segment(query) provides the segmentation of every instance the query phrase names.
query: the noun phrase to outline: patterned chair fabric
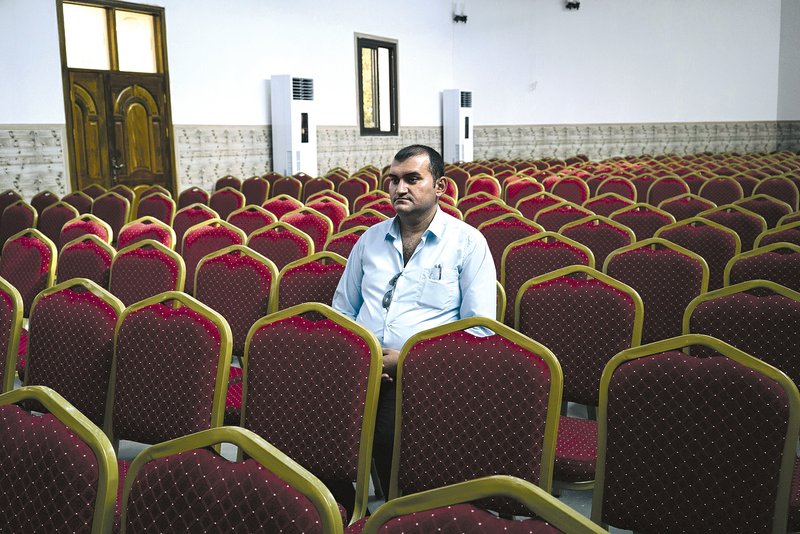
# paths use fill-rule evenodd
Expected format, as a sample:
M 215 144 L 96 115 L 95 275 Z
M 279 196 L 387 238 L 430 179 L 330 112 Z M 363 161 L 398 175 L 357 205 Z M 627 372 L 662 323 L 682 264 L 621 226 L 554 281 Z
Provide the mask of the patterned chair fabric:
M 302 231 L 312 238 L 315 250 L 322 250 L 329 237 L 334 233 L 333 223 L 328 217 L 317 211 L 312 208 L 304 207 L 281 216 L 280 221 L 287 223 Z
M 517 241 L 507 246 L 503 254 L 501 265 L 501 282 L 509 299 L 505 315 L 505 324 L 513 327 L 514 315 L 514 304 L 518 292 L 525 282 L 533 278 L 569 265 L 586 265 L 593 268 L 595 264 L 594 257 L 590 249 L 579 243 L 553 232 L 545 232 Z
M 366 205 L 376 200 L 383 199 L 390 199 L 388 192 L 377 190 L 365 193 L 356 198 L 353 203 L 353 209 L 355 213 L 361 210 L 366 207 Z
M 347 217 L 341 222 L 337 232 L 341 232 L 358 226 L 365 226 L 369 227 L 389 218 L 385 215 L 372 209 L 366 208 Z
M 656 233 L 656 237 L 660 237 L 677 244 L 696 253 L 704 258 L 709 268 L 709 290 L 719 289 L 723 286 L 724 270 L 727 262 L 741 251 L 741 244 L 738 235 L 733 231 L 717 223 L 698 217 L 694 217 L 662 228 Z
M 38 230 L 29 229 L 22 231 L 11 237 L 5 242 L 0 259 L 0 276 L 16 288 L 22 297 L 24 317 L 28 317 L 32 303 L 39 292 L 53 285 L 55 277 L 56 265 L 56 249 L 54 244 Z
M 286 223 L 279 221 L 251 234 L 247 241 L 247 246 L 272 261 L 279 270 L 288 264 L 313 254 L 315 250 L 313 241 L 307 234 Z
M 11 532 L 62 532 L 99 534 L 110 530 L 113 519 L 115 494 L 117 487 L 117 463 L 112 445 L 100 429 L 53 390 L 43 387 L 23 387 L 0 396 L 0 476 L 3 482 L 0 504 L 5 511 L 4 530 Z M 33 415 L 17 404 L 32 400 L 48 412 L 44 415 Z
M 792 212 L 792 208 L 786 203 L 768 195 L 760 194 L 744 198 L 734 203 L 739 206 L 764 217 L 767 223 L 768 228 L 773 228 L 777 226 L 780 219 L 788 214 Z
M 348 206 L 348 202 L 347 198 L 340 194 L 335 191 L 326 190 L 310 195 L 305 203 L 309 204 L 319 199 L 324 198 L 329 198 L 337 201 L 346 206 Z
M 327 241 L 324 250 L 328 252 L 333 252 L 345 258 L 348 258 L 351 251 L 357 241 L 367 228 L 364 226 L 358 226 L 335 234 Z
M 241 245 L 246 242 L 247 237 L 242 230 L 219 219 L 211 219 L 211 220 L 198 224 L 188 229 L 184 235 L 181 255 L 185 263 L 186 269 L 186 282 L 185 289 L 187 293 L 192 294 L 194 290 L 194 277 L 197 264 L 204 256 L 232 245 Z
M 95 235 L 105 243 L 110 244 L 113 237 L 113 233 L 109 225 L 92 214 L 83 214 L 77 218 L 67 222 L 62 228 L 59 241 L 59 247 L 62 248 L 68 243 L 76 239 L 85 235 Z
M 109 189 L 109 192 L 113 192 L 119 195 L 128 200 L 131 207 L 133 206 L 135 197 L 134 191 L 130 188 L 124 185 L 120 184 Z
M 564 375 L 563 400 L 591 406 L 598 406 L 600 381 L 604 367 L 613 356 L 622 350 L 640 345 L 644 307 L 641 299 L 634 289 L 591 268 L 583 266 L 569 266 L 530 280 L 518 290 L 515 306 L 515 329 L 548 347 L 559 361 Z M 597 422 L 561 416 L 558 442 L 556 448 L 554 479 L 569 484 L 594 480 L 595 473 Z
M 203 204 L 193 204 L 179 210 L 174 217 L 172 226 L 175 232 L 176 243 L 175 248 L 180 254 L 182 251 L 183 237 L 188 229 L 200 223 L 208 221 L 212 219 L 219 218 L 216 212 Z
M 463 213 L 471 209 L 487 202 L 496 200 L 498 198 L 486 192 L 481 191 L 461 197 L 456 203 L 456 207 Z
M 150 216 L 170 226 L 175 215 L 176 209 L 176 204 L 172 198 L 162 193 L 156 192 L 143 197 L 139 202 L 136 215 L 138 219 L 146 216 Z
M 668 176 L 659 179 L 652 183 L 649 188 L 647 194 L 647 203 L 653 206 L 657 206 L 663 201 L 685 194 L 689 194 L 690 190 L 687 184 L 681 178 Z
M 269 181 L 259 176 L 254 176 L 244 180 L 241 187 L 241 191 L 245 197 L 245 205 L 252 205 L 261 206 L 267 199 L 269 197 L 270 185 Z
M 19 200 L 5 208 L 0 217 L 0 247 L 12 236 L 24 230 L 31 228 L 36 228 L 38 217 L 38 212 L 29 204 L 21 200 Z
M 114 348 L 114 331 L 116 323 L 124 308 L 123 303 L 101 287 L 85 279 L 73 279 L 41 292 L 31 311 L 29 323 L 30 336 L 26 358 L 24 384 L 46 386 L 58 392 L 96 425 L 103 426 Z
M 296 199 L 299 203 L 302 195 L 303 182 L 295 177 L 291 176 L 286 176 L 275 181 L 271 186 L 272 190 L 271 194 L 276 197 L 284 195 Z
M 336 185 L 332 180 L 322 177 L 318 177 L 310 180 L 303 185 L 303 201 L 308 205 L 308 200 L 311 196 L 324 191 L 335 191 Z
M 594 215 L 592 212 L 568 201 L 564 201 L 560 203 L 543 209 L 536 214 L 534 221 L 541 226 L 547 231 L 556 232 L 565 225 L 590 216 Z
M 167 291 L 182 291 L 185 286 L 186 271 L 183 259 L 175 252 L 152 240 L 143 240 L 118 251 L 112 262 L 108 287 L 110 292 L 127 306 L 145 299 Z
M 596 192 L 596 196 L 600 196 L 606 193 L 614 193 L 622 197 L 630 200 L 636 203 L 638 196 L 637 189 L 633 183 L 627 178 L 616 176 L 611 176 L 600 183 Z
M 654 174 L 641 174 L 629 179 L 637 192 L 637 202 L 646 203 L 648 191 L 652 184 L 660 178 Z
M 698 195 L 700 189 L 707 178 L 698 173 L 694 172 L 687 172 L 686 174 L 682 174 L 681 177 L 686 184 L 689 188 L 691 194 Z
M 212 524 L 214 531 L 243 533 L 278 532 L 289 534 L 321 534 L 342 532 L 342 521 L 335 502 L 326 487 L 293 460 L 256 434 L 238 427 L 223 427 L 208 430 L 164 444 L 152 446 L 140 453 L 131 465 L 125 481 L 122 515 L 122 532 L 194 532 L 206 530 Z M 218 455 L 211 447 L 220 443 L 230 443 L 244 450 L 248 459 L 238 462 L 232 462 Z
M 504 185 L 504 199 L 509 206 L 515 206 L 519 200 L 528 196 L 544 191 L 544 187 L 538 182 L 530 178 L 522 178 L 512 181 L 507 181 Z
M 454 166 L 450 168 L 445 170 L 445 176 L 446 176 L 453 180 L 457 187 L 460 196 L 466 196 L 464 192 L 466 187 L 466 182 L 470 175 L 467 171 L 459 167 Z
M 749 280 L 769 280 L 796 291 L 800 291 L 800 246 L 787 243 L 776 243 L 734 256 L 725 267 L 724 282 L 726 286 L 743 282 Z
M 744 192 L 742 187 L 735 179 L 725 176 L 721 176 L 707 180 L 702 186 L 699 191 L 699 196 L 707 199 L 718 205 L 730 204 L 744 197 Z
M 129 221 L 130 209 L 130 204 L 128 200 L 115 192 L 109 192 L 95 198 L 92 208 L 92 214 L 107 223 L 111 229 L 112 233 L 112 244 L 118 235 L 121 228 Z
M 208 192 L 199 187 L 193 186 L 182 191 L 178 196 L 177 209 L 181 210 L 191 205 L 199 203 L 200 204 L 207 204 L 210 196 Z
M 464 221 L 477 229 L 483 223 L 501 216 L 510 214 L 515 215 L 519 215 L 518 211 L 499 200 L 494 200 L 482 204 L 471 209 L 464 213 Z
M 632 244 L 635 240 L 634 232 L 623 225 L 601 216 L 592 215 L 565 225 L 559 230 L 560 234 L 566 237 L 584 245 L 591 250 L 594 256 L 596 265 L 601 267 L 610 253 L 615 250 Z
M 592 519 L 596 522 L 642 532 L 786 532 L 789 493 L 798 431 L 800 399 L 792 381 L 774 368 L 712 337 L 692 334 L 621 352 L 609 363 L 602 382 L 599 424 L 598 478 L 593 496 Z M 701 358 L 685 354 L 681 349 L 701 345 L 714 354 Z
M 780 218 L 775 226 L 782 226 L 791 223 L 800 221 L 800 211 L 791 213 L 785 215 Z
M 583 207 L 591 211 L 597 215 L 607 217 L 612 213 L 618 210 L 636 203 L 615 193 L 605 193 L 605 194 L 594 196 L 583 203 Z
M 739 183 L 742 188 L 744 197 L 751 195 L 754 190 L 760 182 L 760 180 L 744 173 L 734 175 L 730 177 L 738 183 Z
M 549 207 L 560 204 L 564 201 L 558 197 L 547 192 L 540 192 L 520 199 L 516 204 L 516 208 L 522 216 L 533 221 L 539 212 Z
M 239 190 L 228 187 L 215 191 L 211 196 L 209 200 L 209 207 L 218 213 L 220 219 L 225 220 L 233 212 L 245 206 L 245 197 Z
M 12 189 L 8 189 L 0 193 L 0 213 L 1 215 L 5 208 L 18 201 L 24 199 L 19 193 Z
M 61 283 L 73 278 L 86 278 L 106 290 L 108 286 L 111 265 L 115 252 L 114 248 L 93 234 L 87 234 L 72 241 L 63 247 L 58 256 L 56 275 L 56 282 Z
M 31 200 L 30 204 L 36 211 L 40 216 L 46 208 L 60 201 L 59 198 L 55 193 L 45 190 L 34 195 Z
M 126 439 L 147 443 L 157 443 L 221 425 L 231 356 L 231 337 L 229 325 L 219 314 L 184 293 L 168 291 L 125 309 L 117 325 L 115 337 L 115 369 L 111 371 L 115 378 L 109 398 L 105 431 L 111 439 Z
M 174 249 L 176 245 L 176 239 L 175 230 L 160 220 L 151 216 L 143 216 L 127 224 L 121 229 L 117 239 L 117 245 L 119 249 L 124 248 L 141 241 L 149 239 L 156 241 L 168 248 Z
M 238 178 L 231 175 L 227 175 L 220 178 L 215 182 L 214 191 L 216 192 L 221 190 L 225 188 L 230 188 L 235 190 L 240 191 L 242 187 L 242 181 Z
M 392 202 L 389 198 L 382 198 L 373 201 L 367 204 L 364 209 L 371 209 L 380 213 L 388 217 L 393 217 L 396 215 L 396 211 Z M 451 206 L 455 206 L 455 201 L 443 194 L 439 198 L 439 202 L 449 203 Z
M 766 194 L 789 204 L 793 211 L 797 211 L 800 198 L 800 192 L 798 192 L 798 187 L 793 181 L 786 177 L 778 176 L 765 179 L 759 182 L 753 191 L 753 194 Z
M 697 216 L 700 212 L 715 208 L 716 204 L 695 194 L 691 193 L 690 194 L 682 195 L 665 200 L 658 204 L 658 208 L 672 215 L 677 222 Z
M 728 204 L 702 212 L 698 216 L 715 222 L 736 232 L 740 239 L 742 251 L 747 251 L 752 249 L 756 238 L 763 232 L 767 230 L 767 224 L 763 217 L 741 207 L 733 204 Z
M 76 208 L 81 215 L 91 213 L 93 198 L 81 191 L 74 191 L 62 197 L 62 201 L 71 205 Z
M 637 240 L 644 240 L 653 237 L 658 230 L 665 226 L 675 222 L 674 217 L 668 213 L 644 203 L 637 203 L 621 209 L 613 213 L 608 218 L 631 229 L 634 233 Z
M 781 242 L 800 245 L 800 222 L 789 223 L 789 224 L 771 229 L 763 232 L 756 237 L 753 248 L 757 248 Z
M 323 480 L 356 482 L 356 506 L 352 520 L 359 520 L 366 511 L 373 431 L 382 363 L 380 346 L 372 333 L 323 304 L 302 304 L 261 319 L 252 327 L 245 353 L 245 383 L 242 426 L 253 431 Z
M 319 252 L 286 265 L 280 271 L 278 279 L 277 288 L 271 308 L 273 312 L 308 302 L 328 303 L 332 301 L 335 290 L 342 275 L 346 264 L 346 259 L 334 253 L 326 252 Z
M 23 319 L 23 304 L 21 296 L 14 286 L 0 278 L 0 379 L 1 394 L 13 389 L 16 364 L 19 353 Z
M 401 351 L 397 372 L 398 380 L 395 454 L 388 499 L 485 476 L 499 474 L 515 476 L 535 484 L 549 492 L 552 481 L 552 470 L 559 405 L 561 400 L 561 371 L 556 359 L 546 347 L 491 319 L 475 317 L 465 319 L 412 336 Z M 492 499 L 487 507 L 502 513 L 522 514 L 524 509 L 518 503 Z M 481 326 L 496 334 L 481 338 L 467 329 Z
M 80 215 L 77 209 L 65 202 L 59 201 L 49 205 L 40 213 L 37 224 L 37 228 L 54 243 L 59 243 L 61 231 L 64 225 L 68 222 L 76 218 Z
M 498 281 L 501 276 L 503 254 L 506 248 L 513 242 L 544 232 L 541 226 L 517 214 L 512 213 L 500 216 L 485 222 L 477 227 L 486 239 L 495 265 Z
M 487 176 L 477 175 L 468 179 L 465 185 L 465 197 L 478 192 L 484 192 L 496 198 L 501 197 L 502 187 L 498 179 L 493 176 L 485 175 Z
M 558 180 L 550 187 L 549 191 L 553 194 L 567 201 L 581 206 L 590 196 L 589 188 L 585 181 L 577 177 L 565 177 Z
M 248 236 L 252 233 L 271 224 L 275 223 L 277 219 L 272 213 L 257 205 L 248 205 L 231 213 L 227 219 L 228 223 L 242 230 Z
M 273 214 L 279 220 L 285 214 L 303 207 L 303 204 L 298 200 L 288 195 L 279 195 L 269 199 L 262 206 L 262 207 Z
M 312 209 L 326 216 L 330 219 L 335 233 L 344 219 L 350 214 L 346 204 L 344 204 L 332 198 L 323 197 L 307 203 L 307 207 Z
M 98 184 L 91 184 L 80 190 L 85 194 L 92 198 L 93 200 L 106 193 L 108 189 Z
M 460 210 L 454 206 L 448 204 L 440 199 L 439 204 L 440 209 L 447 214 L 460 220 L 463 220 L 463 216 Z
M 524 480 L 504 475 L 493 475 L 398 498 L 388 502 L 377 510 L 364 526 L 362 534 L 375 534 L 379 532 L 388 534 L 442 532 L 501 532 L 511 534 L 554 534 L 564 532 L 592 534 L 601 534 L 606 531 L 540 488 Z M 518 520 L 498 517 L 490 512 L 469 502 L 489 497 L 505 497 L 523 504 L 528 511 L 524 515 L 536 518 Z

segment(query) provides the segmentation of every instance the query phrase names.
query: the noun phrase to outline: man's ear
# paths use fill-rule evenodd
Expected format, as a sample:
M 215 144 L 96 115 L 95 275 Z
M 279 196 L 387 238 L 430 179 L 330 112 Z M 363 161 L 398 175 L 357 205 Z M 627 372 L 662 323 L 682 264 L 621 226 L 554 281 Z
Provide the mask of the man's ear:
M 435 193 L 437 197 L 443 195 L 446 189 L 446 179 L 444 176 L 435 181 Z

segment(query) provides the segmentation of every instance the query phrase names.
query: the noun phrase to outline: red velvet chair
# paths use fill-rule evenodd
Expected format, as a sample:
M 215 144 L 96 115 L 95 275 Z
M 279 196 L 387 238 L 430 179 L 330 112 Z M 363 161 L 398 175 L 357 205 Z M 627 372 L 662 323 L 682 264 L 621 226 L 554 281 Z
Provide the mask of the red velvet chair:
M 254 176 L 244 180 L 241 187 L 241 191 L 245 197 L 245 205 L 255 205 L 260 206 L 269 198 L 270 184 L 267 180 L 259 176 Z
M 23 304 L 21 296 L 14 286 L 0 278 L 0 377 L 2 390 L 0 392 L 4 393 L 13 390 L 17 359 L 19 354 L 20 337 L 22 332 L 23 314 Z
M 800 222 L 794 222 L 786 225 L 777 227 L 763 232 L 756 237 L 753 248 L 757 248 L 780 242 L 800 245 Z
M 36 193 L 32 198 L 30 204 L 37 212 L 40 216 L 46 208 L 60 201 L 59 198 L 54 192 L 46 190 Z
M 632 230 L 623 225 L 605 217 L 592 215 L 567 224 L 560 228 L 559 233 L 564 236 L 586 246 L 592 251 L 597 266 L 602 266 L 609 254 L 615 250 L 632 244 L 635 240 L 635 236 Z
M 534 220 L 537 224 L 541 225 L 546 231 L 557 232 L 565 225 L 578 220 L 594 215 L 592 212 L 568 201 L 562 201 L 561 203 L 550 206 L 541 210 L 535 215 Z
M 504 185 L 503 198 L 509 206 L 516 206 L 516 203 L 521 199 L 534 194 L 544 191 L 544 187 L 538 182 L 531 178 L 519 178 L 521 179 L 505 181 Z
M 278 221 L 274 214 L 257 205 L 247 205 L 231 213 L 227 218 L 227 222 L 240 229 L 248 236 L 252 233 Z
M 324 251 L 335 253 L 347 259 L 351 251 L 357 241 L 367 228 L 364 226 L 358 226 L 353 228 L 340 232 L 331 236 L 325 246 Z
M 219 218 L 217 213 L 204 204 L 196 203 L 181 209 L 176 214 L 172 226 L 175 232 L 176 243 L 175 248 L 177 252 L 182 253 L 183 239 L 186 231 L 193 226 L 202 222 L 208 221 L 212 219 Z
M 61 230 L 59 242 L 59 248 L 63 248 L 69 242 L 85 235 L 94 235 L 104 242 L 110 245 L 113 235 L 111 228 L 108 224 L 91 214 L 83 214 L 77 218 L 65 223 Z
M 583 207 L 591 211 L 597 215 L 608 217 L 613 212 L 628 206 L 635 204 L 635 202 L 619 195 L 615 193 L 605 193 L 605 194 L 594 196 L 583 203 Z
M 313 209 L 326 216 L 330 219 L 335 233 L 344 219 L 350 214 L 346 204 L 340 202 L 332 198 L 325 197 L 314 200 L 307 203 L 306 207 Z
M 181 255 L 186 265 L 186 282 L 185 289 L 187 293 L 193 294 L 194 277 L 197 264 L 204 256 L 232 245 L 241 245 L 246 242 L 247 237 L 242 230 L 220 219 L 212 219 L 200 223 L 188 229 L 184 235 L 181 250 Z
M 307 234 L 286 223 L 279 221 L 252 233 L 247 240 L 247 246 L 272 261 L 279 270 L 290 263 L 313 254 L 315 250 L 313 241 Z
M 730 259 L 725 268 L 724 275 L 724 282 L 725 286 L 736 284 L 749 280 L 770 280 L 800 293 L 800 246 L 788 243 L 775 243 L 737 255 Z
M 718 205 L 729 204 L 741 199 L 745 196 L 742 186 L 737 181 L 730 177 L 726 176 L 719 176 L 719 177 L 706 180 L 701 187 L 698 194 L 702 197 L 713 202 Z
M 645 203 L 636 203 L 612 213 L 608 218 L 631 229 L 634 233 L 637 240 L 649 239 L 655 235 L 657 231 L 667 225 L 675 223 L 675 219 L 671 214 Z
M 697 195 L 693 193 L 682 195 L 665 200 L 658 205 L 658 208 L 672 215 L 677 222 L 697 216 L 701 212 L 716 207 L 716 204 Z
M 245 206 L 245 197 L 239 190 L 229 187 L 224 188 L 217 190 L 212 194 L 209 200 L 209 207 L 213 210 L 218 213 L 220 219 L 225 220 L 233 212 Z
M 185 285 L 186 273 L 184 261 L 177 253 L 157 242 L 152 240 L 145 240 L 133 244 L 117 252 L 112 261 L 108 286 L 110 292 L 127 306 L 167 291 L 182 291 Z
M 207 205 L 210 196 L 208 192 L 197 186 L 193 186 L 186 189 L 178 195 L 177 209 L 181 210 L 193 204 L 197 203 Z
M 315 302 L 327 304 L 332 301 L 335 290 L 342 275 L 346 264 L 346 259 L 334 253 L 326 252 L 319 252 L 288 264 L 281 269 L 278 277 L 277 288 L 271 308 L 273 312 L 285 309 L 308 302 Z
M 307 234 L 313 240 L 315 250 L 322 250 L 329 237 L 334 233 L 334 228 L 330 218 L 317 211 L 312 208 L 307 207 L 303 207 L 288 213 L 281 216 L 279 220 L 291 225 Z
M 701 212 L 698 216 L 708 220 L 716 222 L 736 232 L 740 239 L 742 251 L 747 251 L 752 249 L 756 238 L 763 232 L 767 230 L 767 224 L 763 217 L 734 204 L 724 205 Z
M 80 215 L 77 209 L 70 204 L 61 201 L 48 205 L 41 213 L 40 211 L 36 227 L 47 237 L 54 243 L 59 243 L 61 231 L 64 225 L 68 222 L 76 218 Z
M 517 214 L 511 213 L 494 218 L 479 225 L 478 229 L 485 238 L 489 247 L 495 265 L 498 281 L 501 277 L 502 260 L 505 249 L 513 242 L 541 233 L 545 231 L 541 226 Z
M 600 196 L 606 193 L 613 193 L 635 202 L 637 201 L 638 195 L 636 186 L 629 179 L 619 176 L 612 176 L 601 182 L 596 191 L 596 196 Z
M 176 237 L 175 232 L 172 227 L 153 217 L 149 216 L 144 216 L 125 225 L 120 231 L 117 241 L 117 245 L 120 250 L 133 244 L 147 239 L 151 239 L 160 243 L 166 247 L 172 249 L 176 248 Z
M 365 226 L 369 227 L 389 218 L 385 215 L 372 209 L 367 208 L 343 219 L 337 231 L 340 232 L 359 226 Z
M 477 228 L 483 223 L 501 216 L 508 215 L 516 215 L 520 216 L 519 211 L 509 206 L 500 200 L 493 200 L 470 209 L 464 213 L 464 221 L 471 226 Z
M 0 248 L 12 236 L 26 229 L 33 229 L 37 227 L 38 213 L 35 208 L 22 200 L 18 200 L 4 209 L 0 218 Z
M 283 194 L 272 197 L 263 204 L 262 207 L 273 214 L 278 220 L 285 214 L 300 208 L 304 205 L 298 200 L 286 194 Z
M 549 192 L 565 200 L 574 204 L 581 205 L 590 197 L 589 187 L 584 180 L 578 177 L 570 176 L 559 178 L 549 189 Z
M 766 220 L 768 228 L 773 228 L 777 226 L 780 219 L 792 212 L 792 208 L 786 203 L 768 195 L 758 194 L 736 201 L 734 204 L 762 216 Z
M 798 187 L 792 180 L 787 177 L 781 176 L 775 176 L 760 181 L 753 191 L 752 195 L 765 194 L 787 203 L 792 207 L 792 211 L 797 211 L 800 198 L 800 192 L 798 192 Z
M 62 201 L 71 205 L 76 208 L 81 215 L 91 213 L 93 198 L 81 191 L 74 191 L 62 197 Z
M 143 197 L 139 200 L 136 217 L 141 218 L 145 216 L 150 216 L 170 226 L 176 213 L 176 204 L 172 198 L 162 193 L 156 192 Z
M 58 256 L 56 276 L 56 282 L 61 283 L 73 278 L 83 278 L 88 279 L 104 289 L 108 288 L 109 277 L 112 260 L 116 252 L 112 247 L 95 235 L 87 234 L 68 243 L 62 248 Z
M 215 192 L 219 191 L 227 187 L 229 187 L 237 191 L 241 191 L 242 181 L 238 178 L 234 176 L 230 175 L 226 175 L 216 180 L 214 188 Z
M 130 210 L 130 202 L 124 197 L 111 191 L 95 198 L 92 208 L 92 214 L 107 223 L 111 229 L 112 233 L 112 244 L 114 243 L 122 227 L 129 222 Z
M 647 203 L 653 206 L 657 206 L 666 200 L 679 196 L 690 193 L 689 187 L 681 178 L 666 176 L 657 180 L 650 185 L 646 199 Z
M 32 303 L 39 292 L 53 285 L 56 271 L 56 249 L 54 244 L 38 230 L 32 229 L 26 229 L 12 236 L 5 242 L 0 259 L 0 276 L 16 288 L 22 297 L 24 317 L 28 317 Z
M 287 196 L 296 199 L 299 203 L 302 198 L 303 182 L 297 178 L 292 176 L 287 176 L 277 179 L 271 186 L 271 196 L 276 197 Z

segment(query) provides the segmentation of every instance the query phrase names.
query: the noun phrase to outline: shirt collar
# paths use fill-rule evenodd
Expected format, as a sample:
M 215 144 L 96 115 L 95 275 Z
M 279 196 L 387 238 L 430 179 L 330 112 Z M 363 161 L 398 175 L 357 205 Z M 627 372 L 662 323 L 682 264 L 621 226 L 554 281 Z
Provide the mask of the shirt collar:
M 430 233 L 440 239 L 444 233 L 447 221 L 445 218 L 449 216 L 443 212 L 437 205 L 436 212 L 431 222 L 423 235 L 424 236 Z M 400 235 L 399 220 L 396 215 L 392 220 L 392 224 L 388 228 L 385 239 L 395 241 Z

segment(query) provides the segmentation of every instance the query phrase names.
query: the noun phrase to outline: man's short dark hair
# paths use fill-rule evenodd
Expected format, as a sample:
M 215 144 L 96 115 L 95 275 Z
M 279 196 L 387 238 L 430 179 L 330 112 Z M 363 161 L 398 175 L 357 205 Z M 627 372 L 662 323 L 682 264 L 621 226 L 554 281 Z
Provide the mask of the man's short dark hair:
M 434 149 L 428 146 L 416 144 L 408 146 L 398 151 L 394 158 L 395 161 L 402 162 L 412 157 L 420 155 L 427 155 L 429 159 L 429 170 L 435 182 L 444 175 L 444 162 L 442 156 Z

